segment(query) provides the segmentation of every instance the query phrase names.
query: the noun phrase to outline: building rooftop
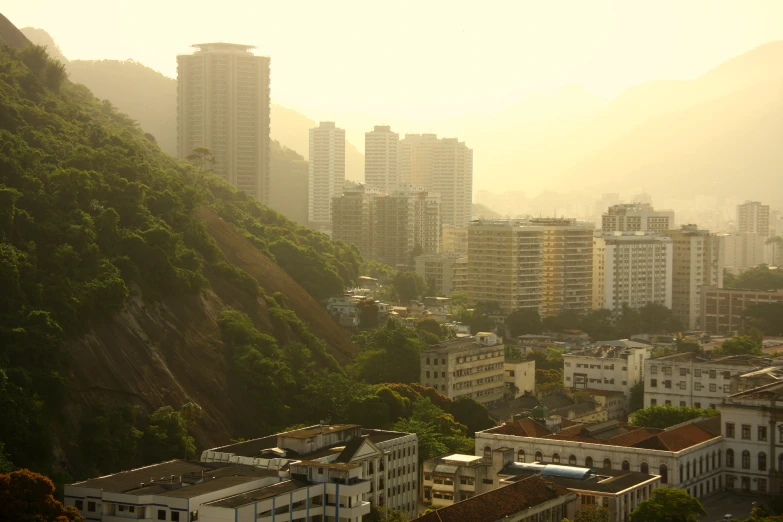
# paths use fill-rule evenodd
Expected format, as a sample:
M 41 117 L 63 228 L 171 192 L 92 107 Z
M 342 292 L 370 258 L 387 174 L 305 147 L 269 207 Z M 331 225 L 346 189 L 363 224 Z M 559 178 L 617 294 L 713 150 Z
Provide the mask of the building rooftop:
M 773 365 L 773 359 L 751 355 L 722 355 L 708 356 L 702 355 L 692 352 L 684 352 L 665 355 L 650 359 L 651 362 L 659 362 L 663 363 L 670 362 L 697 362 L 701 364 L 727 365 L 760 369 Z
M 501 337 L 497 337 L 497 344 L 491 345 L 477 343 L 479 335 L 489 335 L 487 332 L 443 341 L 437 344 L 427 346 L 423 349 L 423 353 L 430 352 L 455 352 L 463 350 L 471 350 L 487 348 L 494 348 L 503 347 L 502 341 Z
M 563 354 L 563 357 L 585 357 L 607 359 L 627 359 L 631 349 L 636 348 L 651 348 L 650 345 L 627 340 L 621 341 L 611 341 L 603 342 L 599 344 L 572 351 L 572 352 Z
M 457 454 L 453 454 L 440 458 L 446 462 L 451 462 L 463 464 L 469 464 L 474 463 L 478 461 L 483 461 L 482 457 L 473 455 Z
M 208 463 L 184 460 L 169 461 L 79 482 L 72 485 L 88 488 L 93 488 L 115 493 L 150 494 L 160 494 L 188 498 L 227 487 L 231 484 L 239 484 L 263 477 L 277 477 L 277 472 L 266 470 L 251 466 L 223 463 Z
M 333 433 L 354 429 L 360 427 L 359 425 L 351 424 L 345 424 L 341 425 L 319 425 L 295 430 L 278 434 L 278 436 L 282 436 L 288 438 L 308 439 L 320 434 Z
M 451 505 L 444 507 L 415 519 L 420 522 L 494 522 L 555 499 L 575 495 L 567 489 L 541 477 L 534 476 Z
M 268 498 L 274 497 L 306 487 L 308 483 L 297 480 L 287 480 L 236 495 L 212 501 L 204 505 L 231 509 L 258 502 Z
M 779 400 L 783 395 L 783 382 L 773 382 L 768 384 L 728 396 L 726 399 L 730 404 L 733 400 L 740 400 L 744 399 L 753 400 Z
M 514 477 L 505 481 L 521 481 L 528 477 L 540 476 L 559 486 L 574 490 L 616 494 L 654 479 L 655 475 L 645 473 L 611 469 L 593 469 L 575 466 L 548 464 L 538 464 L 512 463 L 503 468 L 498 474 Z

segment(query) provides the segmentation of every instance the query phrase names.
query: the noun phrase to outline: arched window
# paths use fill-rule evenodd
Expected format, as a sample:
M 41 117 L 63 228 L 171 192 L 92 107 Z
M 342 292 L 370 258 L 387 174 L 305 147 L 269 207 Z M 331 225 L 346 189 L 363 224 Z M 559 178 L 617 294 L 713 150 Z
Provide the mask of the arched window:
M 593 466 L 593 458 L 588 456 L 585 460 L 585 467 L 590 468 L 594 467 Z M 783 456 L 783 452 L 781 455 Z
M 717 467 L 720 468 L 721 466 L 722 454 L 720 449 L 719 449 L 716 451 L 717 455 Z
M 733 449 L 727 449 L 726 452 L 726 467 L 733 468 L 734 466 L 734 453 Z
M 712 469 L 715 469 L 716 467 L 716 455 L 715 451 L 713 451 L 711 457 L 712 457 L 711 461 L 711 465 Z
M 625 459 L 622 463 L 622 470 L 626 471 L 630 471 L 630 462 L 626 460 Z
M 577 463 L 577 459 L 575 455 L 570 455 L 569 458 L 569 465 L 576 465 Z
M 690 462 L 687 462 L 686 465 L 686 480 L 690 480 L 691 465 Z
M 640 466 L 640 471 L 643 473 L 649 473 L 649 466 L 647 462 L 642 462 Z
M 538 451 L 535 454 L 535 461 L 540 462 L 543 460 L 543 456 L 542 452 Z
M 553 453 L 552 458 L 552 462 L 555 463 L 560 463 L 560 457 L 559 453 Z
M 523 449 L 519 449 L 521 450 L 518 450 L 517 459 L 518 462 L 525 462 L 525 452 Z
M 612 469 L 612 463 L 610 459 L 609 458 L 605 458 L 603 462 L 603 468 L 606 469 Z
M 699 474 L 701 474 L 705 471 L 703 469 L 704 463 L 704 458 L 702 457 L 700 457 L 699 462 Z
M 744 450 L 742 454 L 742 468 L 745 469 L 750 469 L 750 453 L 748 450 Z
M 767 460 L 766 455 L 763 451 L 758 454 L 758 470 L 761 471 L 766 471 L 767 467 Z
M 664 484 L 668 484 L 668 468 L 665 464 L 661 464 L 659 468 L 659 474 L 661 478 L 661 483 Z
M 491 448 L 488 444 L 484 449 L 483 458 L 487 460 L 491 460 L 492 456 L 492 450 Z
M 682 464 L 680 464 L 679 471 L 679 481 L 680 483 L 684 482 L 684 465 Z

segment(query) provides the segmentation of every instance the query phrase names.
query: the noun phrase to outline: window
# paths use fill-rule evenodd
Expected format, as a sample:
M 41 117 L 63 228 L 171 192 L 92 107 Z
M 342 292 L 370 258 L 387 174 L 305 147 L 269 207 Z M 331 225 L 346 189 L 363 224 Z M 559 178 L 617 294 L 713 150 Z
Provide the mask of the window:
M 709 373 L 709 378 L 711 379 L 715 379 L 717 375 L 717 374 L 716 370 L 710 370 Z
M 767 480 L 765 479 L 758 479 L 757 486 L 758 491 L 764 493 L 766 493 L 767 489 Z
M 96 510 L 96 503 L 93 501 L 88 501 L 87 506 L 87 511 L 91 512 L 95 512 Z
M 174 522 L 179 522 L 180 518 L 180 513 L 177 511 L 172 511 L 171 514 L 171 521 Z
M 437 358 L 434 358 L 434 365 L 438 365 L 439 361 Z
M 697 382 L 695 383 L 694 384 L 694 390 L 699 391 L 700 391 L 704 388 L 703 387 L 702 383 L 698 382 Z
M 323 474 L 324 472 L 324 468 L 319 467 L 318 470 L 318 474 Z
M 731 378 L 730 371 L 724 371 L 723 374 L 723 378 L 725 379 L 729 379 Z
M 525 462 L 525 451 L 521 449 L 518 452 L 517 457 L 517 461 L 520 462 Z
M 612 469 L 612 463 L 610 459 L 609 458 L 605 458 L 603 462 L 603 468 L 606 469 Z
M 699 402 L 695 402 L 694 405 L 695 408 L 700 409 L 701 409 L 701 403 Z
M 701 369 L 695 369 L 694 372 L 694 377 L 699 378 L 701 377 Z
M 650 382 L 650 386 L 653 387 L 657 387 L 657 379 L 651 379 Z
M 764 452 L 760 452 L 758 456 L 758 470 L 761 471 L 766 471 L 767 467 L 767 460 L 766 455 Z
M 626 460 L 625 459 L 622 463 L 621 468 L 622 466 L 622 470 L 626 471 L 630 471 L 630 462 Z
M 426 359 L 426 365 L 430 365 L 430 359 L 428 356 Z
M 741 427 L 741 436 L 743 440 L 750 440 L 751 438 L 751 426 L 744 423 Z
M 767 441 L 767 430 L 766 426 L 758 426 L 758 434 L 757 432 L 758 441 Z
M 585 460 L 585 467 L 590 468 L 594 467 L 593 466 L 593 461 L 592 457 L 587 456 Z
M 539 462 L 543 460 L 543 456 L 542 452 L 538 451 L 535 454 L 535 461 Z
M 733 449 L 727 449 L 726 452 L 726 467 L 733 468 L 734 466 L 734 453 Z
M 741 477 L 741 484 L 742 490 L 747 491 L 751 490 L 750 489 L 750 477 L 746 477 L 745 476 Z
M 560 462 L 560 458 L 559 453 L 553 453 L 552 458 L 552 462 L 555 463 L 559 464 Z
M 679 381 L 678 384 L 678 388 L 682 390 L 685 390 L 687 387 L 687 385 L 685 381 Z
M 447 377 L 446 376 L 445 372 L 441 372 L 441 377 L 443 378 Z
M 711 383 L 709 386 L 709 391 L 713 392 L 717 391 L 717 386 L 715 383 Z
M 642 462 L 640 466 L 640 471 L 643 473 L 649 473 L 649 466 L 647 462 Z
M 686 368 L 680 368 L 679 371 L 680 376 L 684 376 L 688 373 L 687 372 Z
M 667 375 L 672 375 L 672 367 L 663 367 L 664 374 Z
M 686 406 L 686 402 L 684 401 L 680 401 L 679 405 L 680 407 L 684 407 Z
M 75 506 L 77 510 L 81 510 L 80 511 L 84 509 L 84 501 L 82 500 L 76 500 L 75 502 Z
M 166 520 L 166 511 L 164 510 L 159 509 L 157 512 L 157 520 Z
M 727 384 L 723 385 L 723 392 L 725 393 L 729 393 L 731 392 L 731 388 L 730 384 Z
M 198 511 L 194 511 L 190 513 L 190 521 L 193 522 L 198 521 Z M 382 496 L 381 499 L 382 501 Z
M 443 358 L 442 357 L 441 362 L 444 365 L 446 365 L 446 360 L 447 359 Z
M 484 449 L 483 458 L 487 460 L 491 460 L 492 456 L 492 451 L 491 447 L 487 445 Z
M 569 458 L 569 465 L 576 465 L 577 463 L 577 459 L 575 455 L 570 455 Z
M 653 406 L 657 405 L 657 399 L 651 399 L 650 401 L 650 405 Z
M 734 423 L 729 423 L 727 422 L 725 426 L 725 436 L 728 438 L 734 438 L 735 436 L 735 427 Z
M 664 387 L 668 389 L 671 389 L 672 387 L 672 381 L 670 380 L 665 380 L 664 383 Z
M 665 400 L 665 404 L 666 406 L 670 406 L 672 405 L 671 400 Z
M 651 374 L 657 374 L 658 372 L 658 367 L 656 366 L 650 366 Z
M 430 371 L 426 371 L 425 374 L 426 378 L 429 378 L 430 376 Z
M 742 452 L 742 460 L 741 464 L 743 469 L 750 469 L 750 451 L 746 450 Z
M 661 483 L 664 484 L 668 484 L 668 468 L 665 464 L 661 464 L 659 468 L 659 474 L 661 478 Z

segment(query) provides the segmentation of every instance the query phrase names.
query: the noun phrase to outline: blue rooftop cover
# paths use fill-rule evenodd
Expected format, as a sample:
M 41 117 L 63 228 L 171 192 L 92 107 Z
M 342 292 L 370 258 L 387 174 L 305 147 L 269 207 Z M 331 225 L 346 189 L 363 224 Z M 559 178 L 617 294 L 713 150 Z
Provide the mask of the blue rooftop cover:
M 584 480 L 594 473 L 591 469 L 571 466 L 564 466 L 553 464 L 547 464 L 539 474 L 543 476 L 552 476 L 570 478 Z

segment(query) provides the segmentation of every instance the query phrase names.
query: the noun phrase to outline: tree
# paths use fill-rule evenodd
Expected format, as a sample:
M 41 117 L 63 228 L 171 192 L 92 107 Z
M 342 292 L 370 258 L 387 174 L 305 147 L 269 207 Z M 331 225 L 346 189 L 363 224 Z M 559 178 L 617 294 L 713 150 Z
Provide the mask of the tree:
M 201 172 L 211 172 L 217 163 L 214 155 L 209 148 L 199 146 L 193 149 L 191 153 L 186 156 L 186 160 L 188 161 L 201 170 Z
M 5 452 L 4 448 L 4 444 L 0 441 L 0 473 L 9 473 L 15 469 L 13 463 L 9 460 L 8 456 Z
M 631 416 L 630 425 L 664 429 L 677 424 L 701 417 L 710 417 L 718 415 L 718 410 L 714 409 L 701 409 L 685 406 L 676 407 L 668 406 L 654 405 L 637 411 Z
M 0 520 L 40 522 L 75 522 L 84 520 L 74 507 L 66 507 L 54 497 L 55 487 L 50 479 L 42 475 L 23 469 L 0 475 Z
M 641 502 L 630 515 L 630 522 L 697 522 L 707 514 L 703 506 L 699 500 L 687 494 L 684 490 L 672 488 L 660 488 L 654 490 L 648 500 Z
M 778 302 L 774 303 L 760 303 L 752 305 L 743 312 L 744 320 L 744 324 L 746 328 L 757 328 L 766 335 L 771 336 L 783 334 L 783 302 Z
M 418 381 L 420 374 L 420 354 L 424 344 L 416 332 L 402 326 L 393 320 L 389 320 L 384 327 L 369 331 L 363 332 L 353 338 L 361 350 L 348 371 L 356 378 L 372 384 L 392 382 L 409 383 Z
M 484 430 L 495 426 L 495 422 L 490 418 L 489 413 L 486 407 L 469 397 L 461 397 L 454 400 L 449 411 L 453 415 L 456 422 L 463 424 L 467 427 L 467 432 L 468 436 L 474 436 L 475 432 Z
M 644 381 L 642 380 L 631 387 L 631 391 L 629 403 L 629 413 L 632 413 L 643 408 L 644 406 Z
M 742 355 L 746 354 L 761 355 L 761 351 L 760 346 L 749 337 L 745 336 L 740 336 L 738 337 L 734 337 L 723 342 L 717 351 L 722 354 L 731 355 Z
M 682 323 L 672 312 L 669 308 L 661 304 L 650 302 L 638 309 L 640 328 L 641 332 L 648 333 L 674 333 L 682 330 Z
M 104 403 L 98 403 L 91 408 L 90 414 L 85 417 L 80 424 L 79 439 L 80 446 L 84 451 L 83 459 L 100 474 L 106 474 L 123 470 L 133 466 L 138 458 L 138 441 L 143 434 L 135 426 L 138 415 L 138 410 L 129 404 L 118 406 L 110 406 Z
M 584 506 L 575 514 L 574 522 L 609 522 L 610 518 L 608 509 L 596 504 L 593 504 Z
M 575 330 L 580 328 L 580 320 L 579 311 L 572 309 L 563 309 L 557 315 L 548 317 L 543 320 L 543 329 L 546 331 L 561 332 L 567 330 Z
M 526 334 L 539 334 L 542 330 L 542 325 L 540 316 L 538 310 L 534 308 L 525 308 L 512 311 L 506 318 L 505 323 L 509 329 L 512 337 L 517 337 Z
M 416 330 L 423 331 L 431 333 L 439 338 L 443 338 L 443 330 L 440 324 L 434 319 L 430 317 L 426 317 L 419 320 L 416 324 Z
M 629 338 L 633 335 L 641 332 L 642 330 L 641 319 L 639 311 L 636 310 L 624 303 L 619 314 L 615 320 L 615 324 L 618 334 L 622 338 Z
M 728 288 L 755 290 L 775 290 L 783 288 L 783 269 L 778 268 L 774 270 L 770 269 L 767 265 L 759 265 L 758 267 L 747 270 L 732 280 L 730 288 L 725 281 L 724 286 Z
M 419 297 L 426 288 L 426 285 L 422 276 L 415 272 L 399 272 L 394 279 L 393 285 L 399 300 L 406 302 L 413 300 Z
M 176 411 L 170 406 L 164 406 L 149 415 L 140 443 L 142 459 L 146 463 L 153 463 L 183 457 L 192 459 L 195 455 L 195 443 L 193 437 L 188 435 L 186 416 L 180 411 Z
M 359 302 L 357 306 L 360 325 L 361 329 L 373 329 L 378 327 L 379 308 L 374 301 L 365 299 Z
M 607 309 L 601 309 L 590 312 L 580 320 L 580 329 L 587 333 L 591 339 L 596 341 L 616 339 L 618 335 L 613 322 L 612 312 Z

